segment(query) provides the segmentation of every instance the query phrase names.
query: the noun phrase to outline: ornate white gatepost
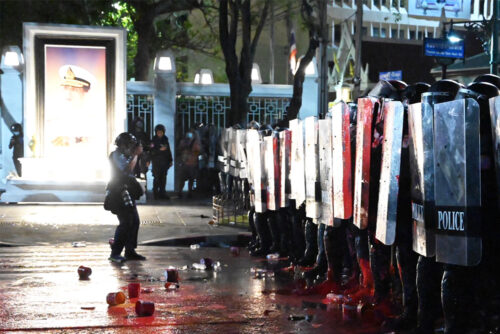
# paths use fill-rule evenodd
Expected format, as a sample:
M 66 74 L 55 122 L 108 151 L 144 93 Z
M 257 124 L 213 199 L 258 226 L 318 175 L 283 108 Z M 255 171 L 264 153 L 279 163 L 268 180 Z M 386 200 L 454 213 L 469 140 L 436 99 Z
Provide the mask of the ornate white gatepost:
M 7 176 L 16 171 L 12 159 L 12 149 L 9 149 L 9 144 L 12 133 L 10 129 L 11 125 L 15 123 L 23 124 L 23 78 L 24 60 L 20 49 L 16 46 L 10 46 L 3 49 L 1 57 L 0 70 L 4 72 L 0 76 L 0 95 L 1 125 L 0 134 L 1 132 L 1 150 L 2 154 L 0 174 L 1 181 L 5 182 Z
M 167 50 L 161 51 L 157 54 L 154 67 L 155 73 L 154 88 L 155 86 L 154 105 L 154 124 L 164 124 L 166 131 L 165 135 L 168 137 L 173 158 L 175 164 L 175 153 L 176 149 L 175 132 L 176 95 L 177 92 L 175 58 L 171 51 Z M 167 191 L 173 191 L 175 187 L 175 167 L 173 166 L 169 171 L 167 177 Z

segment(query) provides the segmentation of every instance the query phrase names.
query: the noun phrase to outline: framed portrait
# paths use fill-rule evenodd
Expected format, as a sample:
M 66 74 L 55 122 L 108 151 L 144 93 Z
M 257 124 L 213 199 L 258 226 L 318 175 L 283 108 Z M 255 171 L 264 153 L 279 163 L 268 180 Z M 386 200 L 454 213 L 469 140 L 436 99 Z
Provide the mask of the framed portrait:
M 25 129 L 32 145 L 26 148 L 35 159 L 42 160 L 44 165 L 60 166 L 78 173 L 78 169 L 85 167 L 86 171 L 79 171 L 89 177 L 104 177 L 105 162 L 117 134 L 124 131 L 126 118 L 125 103 L 126 93 L 125 32 L 120 28 L 84 27 L 77 26 L 25 24 L 26 79 L 25 84 Z M 94 167 L 88 163 L 94 161 Z

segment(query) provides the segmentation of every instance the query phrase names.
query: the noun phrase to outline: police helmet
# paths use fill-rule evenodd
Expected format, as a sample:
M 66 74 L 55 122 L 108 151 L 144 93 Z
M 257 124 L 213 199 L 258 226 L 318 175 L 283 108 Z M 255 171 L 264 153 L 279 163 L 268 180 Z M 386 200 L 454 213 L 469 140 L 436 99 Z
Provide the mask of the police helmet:
M 399 96 L 397 88 L 392 85 L 389 81 L 384 80 L 380 80 L 368 94 L 368 96 L 370 96 L 378 98 L 382 98 L 399 99 Z
M 426 92 L 429 90 L 430 86 L 429 84 L 422 82 L 418 82 L 416 83 L 408 86 L 403 90 L 402 95 L 402 100 L 407 100 L 409 105 L 410 104 L 416 103 L 420 102 L 421 98 L 421 94 Z
M 249 123 L 248 122 L 247 128 L 249 129 L 253 129 L 258 130 L 261 126 L 257 121 L 253 120 Z
M 437 81 L 430 86 L 429 91 L 430 92 L 448 93 L 448 95 L 452 96 L 456 96 L 456 95 L 460 88 L 463 88 L 463 85 L 453 80 L 447 79 Z
M 473 81 L 476 82 L 487 82 L 494 85 L 495 86 L 499 89 L 500 89 L 500 77 L 496 75 L 492 74 L 484 74 L 479 76 Z

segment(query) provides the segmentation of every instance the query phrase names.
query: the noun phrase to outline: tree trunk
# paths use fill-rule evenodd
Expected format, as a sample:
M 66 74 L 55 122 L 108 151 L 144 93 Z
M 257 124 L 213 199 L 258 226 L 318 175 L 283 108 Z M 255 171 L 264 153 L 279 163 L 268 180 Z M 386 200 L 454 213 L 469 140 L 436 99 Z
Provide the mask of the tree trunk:
M 288 112 L 286 118 L 283 120 L 286 122 L 292 120 L 296 118 L 300 110 L 302 103 L 303 84 L 305 77 L 305 69 L 312 59 L 318 46 L 318 41 L 310 34 L 309 46 L 307 51 L 305 55 L 300 62 L 300 64 L 294 77 L 293 90 L 293 95 L 288 108 Z
M 137 46 L 137 53 L 134 59 L 135 71 L 135 81 L 148 81 L 149 68 L 154 55 L 151 55 L 151 47 L 154 35 L 154 17 L 150 11 L 140 11 L 140 7 L 136 7 L 138 18 L 135 25 L 138 37 Z

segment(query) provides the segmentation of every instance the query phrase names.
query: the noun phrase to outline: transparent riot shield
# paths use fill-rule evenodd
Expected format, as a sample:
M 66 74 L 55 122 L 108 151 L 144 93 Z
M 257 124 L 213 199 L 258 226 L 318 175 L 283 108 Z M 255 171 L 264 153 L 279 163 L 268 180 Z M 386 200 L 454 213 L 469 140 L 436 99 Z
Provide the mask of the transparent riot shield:
M 350 121 L 350 107 L 341 101 L 333 107 L 331 111 L 332 139 L 332 154 L 333 184 L 333 212 L 335 218 L 348 219 L 352 216 L 352 165 L 351 144 Z
M 319 175 L 321 191 L 320 216 L 318 219 L 319 223 L 320 223 L 332 226 L 334 221 L 333 216 L 333 187 L 332 164 L 332 132 L 331 117 L 326 118 L 318 121 L 319 137 L 318 135 L 319 165 Z
M 402 139 L 403 128 L 404 110 L 402 103 L 397 101 L 386 101 L 383 106 L 384 120 L 384 131 L 383 129 L 384 140 L 382 146 L 382 161 L 379 192 L 376 228 L 376 238 L 386 245 L 392 245 L 395 240 L 398 197 Z
M 267 201 L 266 180 L 266 175 L 264 165 L 264 140 L 260 132 L 252 129 L 253 130 L 248 130 L 247 137 L 247 146 L 248 160 L 249 174 L 251 177 L 250 181 L 253 192 L 255 211 L 258 213 L 264 213 L 267 209 L 266 205 Z
M 292 132 L 289 130 L 284 130 L 279 133 L 279 141 L 280 139 L 279 148 L 280 174 L 280 208 L 288 207 L 291 193 L 290 171 L 291 163 L 291 138 Z
M 237 136 L 237 130 L 232 128 L 228 128 L 227 130 L 228 134 L 228 139 L 229 167 L 229 174 L 234 177 L 239 177 L 238 158 L 238 148 L 239 144 Z
M 237 164 L 239 173 L 239 177 L 242 179 L 246 179 L 248 176 L 247 165 L 246 142 L 246 134 L 248 130 L 244 129 L 238 129 L 237 131 L 236 129 L 237 145 Z
M 273 132 L 273 135 L 268 136 L 264 137 L 264 163 L 266 175 L 267 177 L 266 181 L 267 189 L 267 209 L 274 211 L 279 209 L 279 168 L 277 172 L 275 166 L 278 159 L 277 153 L 277 148 L 276 142 L 278 139 L 277 133 Z
M 227 151 L 228 145 L 228 129 L 222 127 L 220 136 L 218 142 L 218 148 L 219 154 L 217 164 L 218 170 L 224 173 L 228 173 L 229 171 L 228 150 Z
M 490 100 L 490 112 L 493 140 L 493 150 L 495 162 L 496 178 L 497 184 L 497 188 L 500 192 L 500 97 L 496 97 L 491 99 Z M 497 195 L 498 201 L 498 205 L 500 208 L 500 194 Z
M 304 122 L 298 119 L 294 119 L 289 122 L 291 133 L 292 131 L 291 152 L 291 198 L 295 200 L 297 210 L 305 201 L 305 182 L 304 147 Z
M 372 140 L 372 130 L 373 116 L 376 112 L 379 104 L 377 99 L 370 97 L 358 99 L 356 138 L 355 178 L 354 191 L 353 222 L 359 229 L 364 229 L 368 226 L 370 179 L 370 164 Z
M 320 217 L 321 186 L 319 180 L 319 162 L 318 139 L 318 121 L 316 117 L 313 116 L 307 117 L 304 121 L 305 133 L 305 147 L 304 151 L 305 171 L 306 187 L 305 185 L 306 195 L 306 217 L 316 219 Z
M 433 133 L 434 125 L 434 104 L 450 100 L 449 93 L 429 92 L 422 94 L 422 103 L 414 104 L 410 105 L 408 112 L 410 169 L 411 179 L 412 218 L 413 222 L 413 250 L 419 254 L 428 257 L 435 256 L 435 238 L 434 229 L 436 221 L 435 219 L 434 172 L 434 137 Z
M 436 220 L 435 228 L 436 238 L 436 261 L 454 265 L 469 266 L 477 265 L 481 261 L 482 245 L 480 233 L 481 229 L 481 163 L 480 140 L 480 116 L 479 105 L 475 100 L 469 98 L 436 104 L 434 108 L 434 165 L 435 175 L 434 179 Z

